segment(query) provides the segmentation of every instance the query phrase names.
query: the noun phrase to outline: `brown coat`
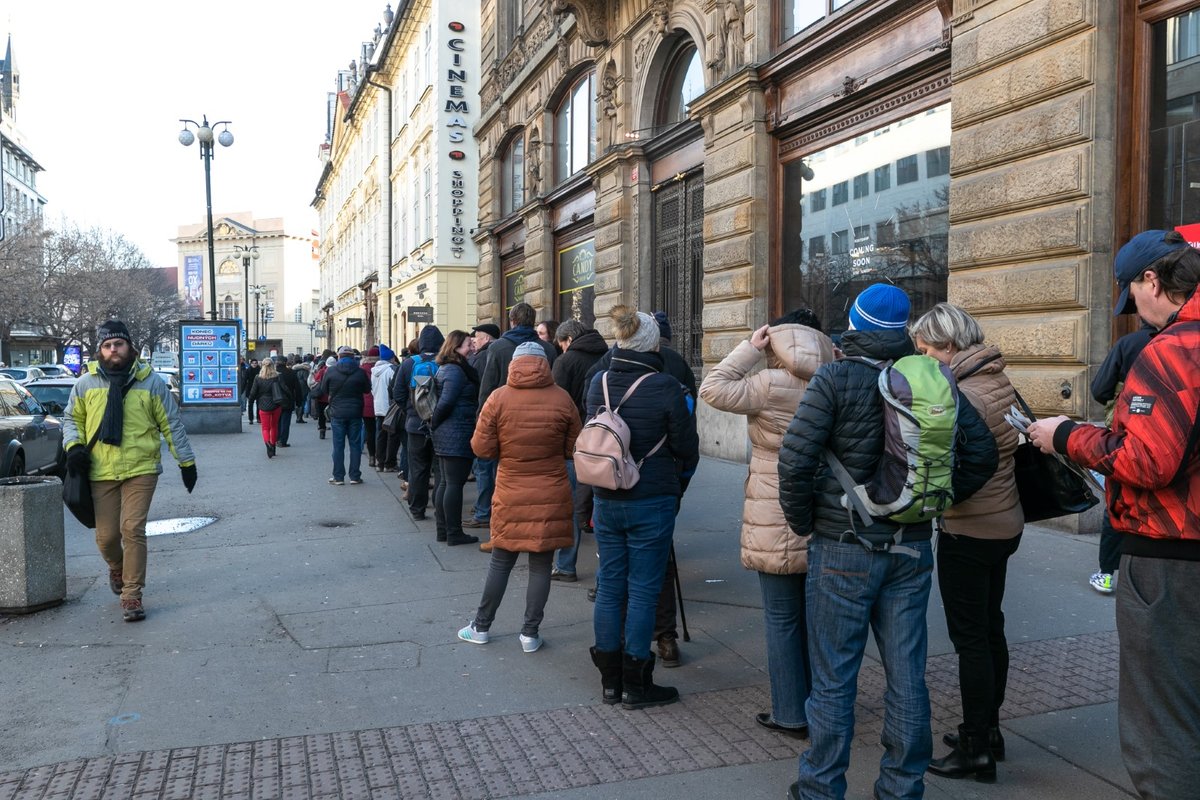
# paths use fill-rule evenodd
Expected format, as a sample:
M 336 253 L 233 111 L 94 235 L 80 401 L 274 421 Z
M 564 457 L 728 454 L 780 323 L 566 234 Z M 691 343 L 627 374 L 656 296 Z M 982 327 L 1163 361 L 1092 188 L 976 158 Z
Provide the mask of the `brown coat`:
M 578 411 L 571 397 L 553 381 L 548 360 L 525 355 L 510 362 L 506 384 L 489 395 L 481 411 L 470 443 L 477 457 L 498 460 L 496 481 L 492 500 L 491 537 L 496 547 L 515 552 L 545 552 L 573 545 L 572 498 L 566 467 L 581 427 Z
M 827 336 L 807 326 L 790 324 L 771 327 L 768 332 L 767 368 L 750 375 L 762 356 L 748 341 L 741 343 L 719 364 L 708 373 L 699 389 L 700 398 L 718 410 L 746 415 L 752 450 L 745 492 L 741 538 L 741 561 L 746 568 L 772 574 L 793 574 L 807 571 L 807 538 L 796 535 L 786 523 L 779 501 L 778 457 L 780 445 L 810 379 L 819 366 L 833 360 L 833 345 Z
M 947 532 L 983 539 L 1004 539 L 1016 537 L 1022 531 L 1024 520 L 1016 487 L 1014 454 L 1020 439 L 1016 431 L 1003 417 L 1015 401 L 1015 392 L 1008 378 L 1004 375 L 1005 362 L 996 346 L 977 345 L 954 355 L 950 367 L 955 377 L 969 375 L 959 381 L 959 388 L 985 421 L 992 433 L 999 451 L 999 464 L 991 479 L 975 494 L 966 501 L 947 510 L 943 518 L 943 527 Z

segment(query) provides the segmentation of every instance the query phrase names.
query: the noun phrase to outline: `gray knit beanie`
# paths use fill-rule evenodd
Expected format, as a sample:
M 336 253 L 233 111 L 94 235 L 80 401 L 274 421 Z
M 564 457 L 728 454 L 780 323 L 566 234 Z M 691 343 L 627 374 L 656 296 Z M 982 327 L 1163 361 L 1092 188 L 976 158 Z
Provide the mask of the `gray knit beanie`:
M 521 344 L 516 347 L 513 354 L 513 359 L 524 356 L 536 356 L 548 361 L 546 353 L 539 342 L 529 341 Z
M 660 330 L 656 320 L 651 315 L 644 312 L 638 312 L 637 316 L 639 324 L 637 329 L 633 336 L 627 339 L 617 339 L 617 344 L 619 348 L 640 352 L 655 352 L 659 351 Z

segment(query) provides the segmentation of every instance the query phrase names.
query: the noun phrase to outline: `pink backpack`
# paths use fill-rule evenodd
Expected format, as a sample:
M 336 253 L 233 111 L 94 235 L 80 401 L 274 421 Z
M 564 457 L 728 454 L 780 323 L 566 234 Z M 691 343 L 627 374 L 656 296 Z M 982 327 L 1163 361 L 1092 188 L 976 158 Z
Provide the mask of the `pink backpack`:
M 666 441 L 666 435 L 641 459 L 635 462 L 630 453 L 630 430 L 618 412 L 620 407 L 651 373 L 644 374 L 633 383 L 615 407 L 611 404 L 607 381 L 608 372 L 603 372 L 602 377 L 604 403 L 595 415 L 586 422 L 576 440 L 574 462 L 577 480 L 582 483 L 610 490 L 623 490 L 632 488 L 640 480 L 640 468 L 644 461 L 660 449 Z

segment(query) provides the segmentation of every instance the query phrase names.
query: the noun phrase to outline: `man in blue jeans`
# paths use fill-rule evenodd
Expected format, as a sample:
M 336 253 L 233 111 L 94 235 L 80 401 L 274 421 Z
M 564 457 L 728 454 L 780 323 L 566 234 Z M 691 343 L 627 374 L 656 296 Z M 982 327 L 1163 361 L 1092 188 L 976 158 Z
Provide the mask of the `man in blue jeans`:
M 349 481 L 351 485 L 362 484 L 360 464 L 363 444 L 363 396 L 370 391 L 370 384 L 366 373 L 358 364 L 352 348 L 344 346 L 337 350 L 338 362 L 327 370 L 317 394 L 329 397 L 327 412 L 331 421 L 333 440 L 332 456 L 333 466 L 330 484 L 338 486 L 344 485 L 346 476 L 345 449 L 349 444 Z
M 812 379 L 783 440 L 779 457 L 780 503 L 790 528 L 798 535 L 809 535 L 806 598 L 812 688 L 805 707 L 812 745 L 800 758 L 799 780 L 788 789 L 792 798 L 843 799 L 854 728 L 854 708 L 858 676 L 869 631 L 874 634 L 885 669 L 884 724 L 880 739 L 884 750 L 873 795 L 880 800 L 923 797 L 923 777 L 932 755 L 929 696 L 925 681 L 927 649 L 926 609 L 933 567 L 931 522 L 900 525 L 881 517 L 866 525 L 842 506 L 843 489 L 826 464 L 826 450 L 838 458 L 856 484 L 864 484 L 875 472 L 884 453 L 884 422 L 877 364 L 915 353 L 906 329 L 910 303 L 902 290 L 889 284 L 875 284 L 860 293 L 849 313 L 850 330 L 841 337 L 845 358 L 821 366 Z M 984 485 L 996 468 L 998 456 L 992 435 L 973 407 L 959 395 L 953 488 L 955 501 L 964 500 Z

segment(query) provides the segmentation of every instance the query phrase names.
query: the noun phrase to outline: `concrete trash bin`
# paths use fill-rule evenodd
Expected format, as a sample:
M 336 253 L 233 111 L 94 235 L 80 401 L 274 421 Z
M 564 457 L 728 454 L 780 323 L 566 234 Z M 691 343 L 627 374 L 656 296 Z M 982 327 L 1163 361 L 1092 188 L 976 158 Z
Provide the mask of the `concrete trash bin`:
M 0 479 L 0 613 L 30 613 L 61 604 L 66 596 L 64 509 L 62 498 L 62 484 L 58 478 L 31 476 Z

